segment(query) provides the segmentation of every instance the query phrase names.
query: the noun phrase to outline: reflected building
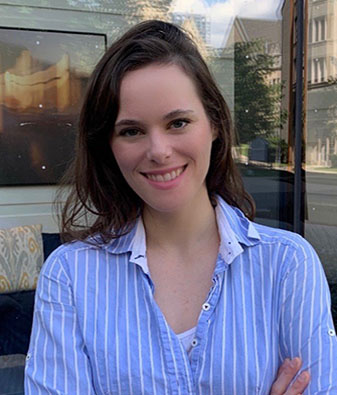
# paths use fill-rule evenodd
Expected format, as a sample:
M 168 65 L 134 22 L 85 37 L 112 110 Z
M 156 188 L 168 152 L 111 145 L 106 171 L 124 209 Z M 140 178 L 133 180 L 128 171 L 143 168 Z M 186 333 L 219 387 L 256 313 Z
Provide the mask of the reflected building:
M 210 19 L 204 15 L 189 13 L 185 13 L 173 12 L 173 4 L 171 0 L 163 0 L 155 2 L 148 0 L 130 0 L 126 2 L 118 2 L 118 9 L 125 12 L 127 21 L 130 25 L 134 25 L 136 21 L 144 21 L 154 19 L 162 20 L 174 23 L 182 27 L 191 34 L 198 47 L 198 48 L 202 55 L 206 58 L 208 57 L 208 45 L 210 42 Z
M 337 168 L 337 68 L 336 60 L 337 54 L 337 2 L 333 0 L 305 0 L 304 19 L 303 97 L 303 136 L 302 165 L 304 178 L 305 198 L 305 206 L 304 233 L 305 237 L 315 248 L 322 261 L 328 280 L 333 288 L 333 300 L 337 300 L 336 250 L 337 186 L 336 180 Z M 295 98 L 296 69 L 296 44 L 294 24 L 296 10 L 292 11 L 293 1 L 285 0 L 282 10 L 284 26 L 282 30 L 283 49 L 282 77 L 286 82 L 283 98 L 283 107 L 290 110 L 285 132 L 288 132 L 290 151 L 292 155 L 293 147 Z
M 200 14 L 178 13 L 172 13 L 172 22 L 178 25 L 183 26 L 188 22 L 193 24 L 198 32 L 203 41 L 206 45 L 210 45 L 211 33 L 211 28 L 210 19 L 208 16 Z
M 308 32 L 307 36 L 308 46 L 308 50 L 306 62 L 307 72 L 307 134 L 306 161 L 307 165 L 329 167 L 334 164 L 333 155 L 337 155 L 337 38 L 337 2 L 330 0 L 322 0 L 318 1 L 310 0 L 308 4 Z
M 266 82 L 273 85 L 281 83 L 281 62 L 282 58 L 281 49 L 281 34 L 282 22 L 279 20 L 253 19 L 236 17 L 235 19 L 226 41 L 223 46 L 226 48 L 233 47 L 235 43 L 240 43 L 261 40 L 264 44 L 264 53 L 265 53 L 273 57 L 274 61 L 272 71 L 266 75 Z
M 307 168 L 312 170 L 333 167 L 337 167 L 337 44 L 337 2 L 333 0 L 309 0 L 305 4 L 307 5 L 305 29 L 304 78 L 305 145 L 305 161 Z M 283 105 L 292 107 L 291 98 L 293 89 L 291 85 L 295 83 L 295 38 L 290 36 L 289 30 L 283 29 L 283 57 L 289 58 L 289 62 L 283 62 L 282 75 L 283 79 L 293 83 L 288 83 L 284 92 Z M 291 26 L 291 6 L 290 1 L 286 0 L 282 9 L 284 25 Z M 288 119 L 288 133 L 290 136 L 293 123 L 293 119 Z
M 133 25 L 135 22 L 135 18 L 139 17 L 138 18 L 143 21 L 153 19 L 169 20 L 168 15 L 170 8 L 171 4 L 171 0 L 160 0 L 155 2 L 148 0 L 129 0 L 125 2 L 117 2 L 122 6 L 119 8 L 125 8 L 126 17 Z

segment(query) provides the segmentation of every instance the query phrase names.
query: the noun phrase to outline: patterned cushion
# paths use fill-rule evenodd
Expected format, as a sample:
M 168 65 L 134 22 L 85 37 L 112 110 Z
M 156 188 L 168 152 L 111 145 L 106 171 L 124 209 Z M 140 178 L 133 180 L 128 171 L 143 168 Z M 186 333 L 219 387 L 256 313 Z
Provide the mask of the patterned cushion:
M 42 229 L 42 225 L 32 225 L 28 226 L 23 226 L 6 229 L 0 229 L 0 293 L 12 292 L 22 290 L 31 290 L 36 288 L 38 276 L 43 263 L 43 252 L 42 237 L 41 233 Z

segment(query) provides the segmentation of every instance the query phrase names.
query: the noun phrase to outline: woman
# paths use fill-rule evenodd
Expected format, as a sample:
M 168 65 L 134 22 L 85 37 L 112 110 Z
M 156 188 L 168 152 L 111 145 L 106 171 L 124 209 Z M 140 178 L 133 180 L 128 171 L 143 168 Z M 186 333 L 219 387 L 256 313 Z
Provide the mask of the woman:
M 337 344 L 329 309 L 329 293 L 321 265 L 311 246 L 298 235 L 253 224 L 254 204 L 244 189 L 231 155 L 231 125 L 229 111 L 205 64 L 192 41 L 176 26 L 158 21 L 148 21 L 133 27 L 107 51 L 93 73 L 81 114 L 80 131 L 72 182 L 74 186 L 63 210 L 63 232 L 72 242 L 60 247 L 43 265 L 37 291 L 33 329 L 26 367 L 26 393 L 105 394 L 299 394 L 308 386 L 308 393 L 337 393 Z M 304 371 L 291 386 L 287 387 L 300 368 L 300 360 L 301 356 Z

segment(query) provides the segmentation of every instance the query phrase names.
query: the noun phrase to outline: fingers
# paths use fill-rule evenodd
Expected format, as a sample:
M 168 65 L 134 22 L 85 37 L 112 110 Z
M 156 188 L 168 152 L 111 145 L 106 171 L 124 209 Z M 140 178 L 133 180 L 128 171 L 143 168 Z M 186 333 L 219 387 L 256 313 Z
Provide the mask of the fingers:
M 279 377 L 282 372 L 284 372 L 287 367 L 291 361 L 289 358 L 286 358 L 280 368 L 279 368 L 277 377 Z
M 300 358 L 297 357 L 293 359 L 285 359 L 278 372 L 277 377 L 271 389 L 270 395 L 279 395 L 283 394 L 290 395 L 296 395 L 301 394 L 307 386 L 310 380 L 310 376 L 308 372 L 302 372 L 300 376 L 296 380 L 289 388 L 291 382 L 294 378 L 300 369 L 302 363 Z
M 291 386 L 286 392 L 285 394 L 288 395 L 295 395 L 302 394 L 303 392 L 306 388 L 310 381 L 310 375 L 306 370 L 299 375 L 295 381 Z

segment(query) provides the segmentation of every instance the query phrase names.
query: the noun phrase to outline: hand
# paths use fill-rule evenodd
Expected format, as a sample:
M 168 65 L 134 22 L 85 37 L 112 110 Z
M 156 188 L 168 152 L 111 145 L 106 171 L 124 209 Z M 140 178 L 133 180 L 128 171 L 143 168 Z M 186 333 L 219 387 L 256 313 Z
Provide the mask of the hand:
M 310 375 L 308 371 L 303 371 L 297 378 L 294 383 L 290 387 L 289 385 L 292 380 L 300 369 L 302 364 L 302 362 L 300 358 L 297 357 L 291 360 L 286 358 L 281 366 L 278 371 L 277 377 L 271 389 L 270 395 L 283 395 L 281 394 L 290 395 L 301 395 L 309 383 L 310 379 Z

